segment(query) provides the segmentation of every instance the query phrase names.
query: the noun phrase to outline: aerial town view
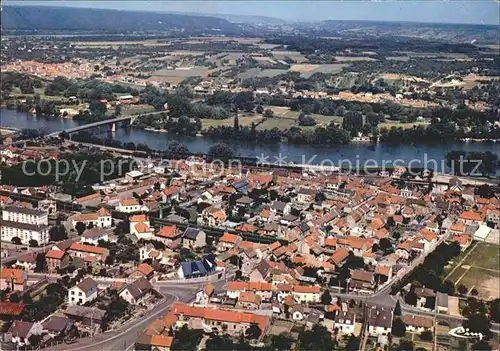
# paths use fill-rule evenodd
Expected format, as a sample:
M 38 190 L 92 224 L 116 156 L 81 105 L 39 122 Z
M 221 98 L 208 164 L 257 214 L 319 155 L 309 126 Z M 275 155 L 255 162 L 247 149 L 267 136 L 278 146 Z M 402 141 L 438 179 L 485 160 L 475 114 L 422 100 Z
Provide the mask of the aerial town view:
M 500 2 L 496 1 L 143 1 L 6 1 L 1 4 L 0 186 L 1 271 L 0 280 L 0 350 L 132 351 L 257 350 L 265 351 L 396 350 L 403 351 L 500 350 Z

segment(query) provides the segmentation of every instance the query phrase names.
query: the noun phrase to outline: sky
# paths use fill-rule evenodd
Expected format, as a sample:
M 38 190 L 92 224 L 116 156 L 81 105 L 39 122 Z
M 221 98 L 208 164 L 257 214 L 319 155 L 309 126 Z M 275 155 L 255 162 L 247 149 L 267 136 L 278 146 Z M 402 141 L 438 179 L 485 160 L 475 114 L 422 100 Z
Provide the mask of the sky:
M 344 1 L 337 0 L 331 1 L 270 1 L 256 0 L 238 1 L 234 0 L 218 1 L 160 1 L 82 1 L 60 0 L 51 1 L 27 0 L 22 1 L 4 0 L 3 4 L 28 5 L 41 5 L 103 8 L 129 10 L 185 12 L 207 14 L 227 14 L 240 15 L 267 16 L 296 21 L 339 20 L 411 21 L 416 22 L 487 24 L 500 25 L 500 0 L 454 0 L 448 1 L 436 0 L 412 1 L 408 0 L 390 1 L 385 0 L 355 1 L 348 0 Z

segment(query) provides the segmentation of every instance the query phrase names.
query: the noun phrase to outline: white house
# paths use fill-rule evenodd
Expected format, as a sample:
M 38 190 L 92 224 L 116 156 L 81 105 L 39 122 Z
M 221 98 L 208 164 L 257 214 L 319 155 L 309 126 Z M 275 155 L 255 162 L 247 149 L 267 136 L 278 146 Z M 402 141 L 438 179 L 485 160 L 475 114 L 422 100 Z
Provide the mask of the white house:
M 133 215 L 129 221 L 130 233 L 134 235 L 139 239 L 150 240 L 154 237 L 154 230 L 150 226 L 150 222 L 148 216 L 144 215 Z
M 83 223 L 88 227 L 91 222 L 94 227 L 107 228 L 112 226 L 112 220 L 111 213 L 106 209 L 102 207 L 97 212 L 91 213 L 77 214 L 72 216 L 70 220 L 71 220 L 71 225 L 74 229 L 79 221 Z
M 426 330 L 431 330 L 433 327 L 434 323 L 432 318 L 425 317 L 423 316 L 409 315 L 405 315 L 401 317 L 402 321 L 405 323 L 407 332 L 408 331 L 415 332 L 422 332 Z
M 97 282 L 90 278 L 86 278 L 80 282 L 80 283 L 73 287 L 68 290 L 68 303 L 71 305 L 82 305 L 97 298 L 98 292 L 97 286 L 98 286 Z
M 97 246 L 99 242 L 99 240 L 108 241 L 109 241 L 108 231 L 102 229 L 98 227 L 88 230 L 82 234 L 80 241 L 83 243 L 88 243 Z
M 210 300 L 210 299 L 214 292 L 214 286 L 211 284 L 207 284 L 201 291 L 197 292 L 195 301 L 196 305 L 205 306 L 207 306 Z
M 213 205 L 219 204 L 223 202 L 222 201 L 223 197 L 221 193 L 215 190 L 211 189 L 209 189 L 202 193 L 198 199 L 197 198 L 197 203 L 207 203 Z
M 320 287 L 319 285 L 310 286 L 300 285 L 294 285 L 293 290 L 293 296 L 295 300 L 301 303 L 319 303 L 321 294 Z
M 391 308 L 380 306 L 370 306 L 368 309 L 368 314 L 367 319 L 369 327 L 369 335 L 374 336 L 384 335 L 388 335 L 392 331 L 393 311 Z
M 140 212 L 142 207 L 136 199 L 120 199 L 118 206 L 116 208 L 119 212 L 130 213 L 136 212 Z
M 356 320 L 356 315 L 354 312 L 348 311 L 338 311 L 335 316 L 335 328 L 336 328 L 341 332 L 345 334 L 353 334 Z

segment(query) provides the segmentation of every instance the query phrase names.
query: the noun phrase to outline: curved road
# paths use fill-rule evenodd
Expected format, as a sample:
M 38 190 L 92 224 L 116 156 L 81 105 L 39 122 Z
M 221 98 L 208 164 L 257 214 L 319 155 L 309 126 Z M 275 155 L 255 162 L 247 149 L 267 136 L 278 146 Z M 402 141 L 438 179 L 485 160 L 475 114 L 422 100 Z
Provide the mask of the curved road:
M 145 328 L 155 320 L 161 318 L 167 311 L 170 305 L 178 301 L 188 303 L 194 300 L 196 293 L 202 289 L 207 283 L 198 283 L 180 284 L 178 283 L 171 286 L 164 284 L 154 286 L 166 297 L 144 316 L 134 319 L 117 329 L 100 334 L 98 334 L 92 338 L 90 337 L 84 338 L 73 344 L 61 344 L 48 348 L 48 350 L 87 351 L 95 351 L 97 348 L 101 350 L 127 350 L 134 344 L 138 336 L 143 332 Z M 210 283 L 215 286 L 215 291 L 221 291 L 226 283 L 226 278 Z

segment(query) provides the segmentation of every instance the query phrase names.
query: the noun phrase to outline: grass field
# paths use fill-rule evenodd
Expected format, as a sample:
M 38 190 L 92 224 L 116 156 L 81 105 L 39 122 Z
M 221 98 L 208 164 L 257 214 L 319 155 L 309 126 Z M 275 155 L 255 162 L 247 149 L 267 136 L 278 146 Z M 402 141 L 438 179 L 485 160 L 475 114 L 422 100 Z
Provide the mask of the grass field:
M 338 61 L 348 62 L 357 61 L 376 61 L 376 59 L 370 57 L 360 56 L 335 56 L 335 59 Z
M 258 130 L 263 130 L 275 128 L 275 127 L 282 130 L 291 128 L 295 126 L 305 130 L 313 130 L 317 127 L 322 125 L 326 125 L 332 122 L 338 123 L 342 123 L 343 118 L 338 116 L 328 116 L 316 114 L 307 114 L 316 120 L 317 124 L 314 126 L 304 127 L 306 126 L 299 126 L 297 121 L 301 111 L 291 111 L 289 107 L 269 106 L 265 106 L 264 109 L 271 109 L 274 113 L 274 117 L 268 119 L 257 127 Z
M 307 60 L 307 58 L 299 52 L 295 51 L 282 51 L 276 50 L 278 51 L 272 51 L 273 57 L 274 57 L 279 60 L 283 60 L 284 58 L 289 57 L 299 63 L 308 61 Z
M 230 126 L 230 127 L 234 126 L 234 118 L 229 118 L 222 120 L 206 119 L 202 119 L 202 129 L 206 129 L 211 127 L 226 126 Z M 240 126 L 250 126 L 254 122 L 255 124 L 259 123 L 262 119 L 262 115 L 256 115 L 252 116 L 241 116 L 238 118 Z
M 124 115 L 128 115 L 141 114 L 150 112 L 154 112 L 154 107 L 149 105 L 122 105 L 122 109 L 121 114 Z
M 257 126 L 257 130 L 269 130 L 275 128 L 277 128 L 281 130 L 288 129 L 296 125 L 296 121 L 292 119 L 278 118 L 268 118 L 268 119 L 259 125 Z
M 464 260 L 459 260 L 447 279 L 453 281 L 456 287 L 462 284 L 466 286 L 470 292 L 474 288 L 478 290 L 480 297 L 487 300 L 495 299 L 500 297 L 500 246 L 482 242 L 473 243 L 474 247 L 466 254 Z
M 401 123 L 399 122 L 383 122 L 378 125 L 379 130 L 381 128 L 385 128 L 390 129 L 393 127 L 399 128 L 400 127 L 404 129 L 409 129 L 415 127 L 413 126 L 418 126 L 420 125 L 425 127 L 429 124 L 425 122 Z
M 291 66 L 290 71 L 295 72 L 300 72 L 301 76 L 307 78 L 316 73 L 337 73 L 341 71 L 343 67 L 348 66 L 348 64 L 295 64 Z

